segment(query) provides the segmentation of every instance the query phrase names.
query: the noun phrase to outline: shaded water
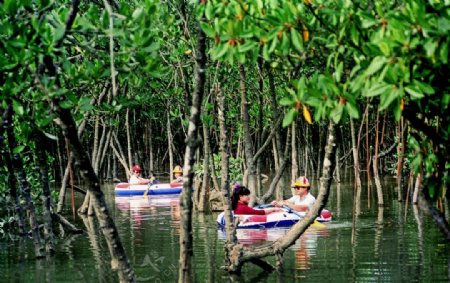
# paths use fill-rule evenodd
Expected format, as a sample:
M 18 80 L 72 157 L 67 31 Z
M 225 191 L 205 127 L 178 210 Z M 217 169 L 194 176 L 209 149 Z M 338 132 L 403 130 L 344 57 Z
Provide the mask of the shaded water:
M 215 218 L 218 214 L 194 216 L 194 282 L 221 282 L 233 280 L 240 282 L 432 282 L 450 282 L 449 246 L 430 219 L 411 207 L 396 201 L 395 182 L 385 182 L 384 186 L 385 192 L 385 208 L 380 210 L 376 205 L 375 192 L 371 191 L 369 199 L 365 188 L 358 209 L 360 215 L 353 219 L 353 188 L 350 182 L 332 186 L 330 197 L 326 207 L 333 212 L 334 220 L 323 229 L 310 229 L 283 255 L 284 271 L 280 273 L 264 273 L 257 266 L 246 265 L 240 278 L 231 278 L 219 269 L 224 261 L 223 251 L 224 233 L 216 228 Z M 179 202 L 177 198 L 153 198 L 149 200 L 142 197 L 116 198 L 111 185 L 105 186 L 106 196 L 128 256 L 134 268 L 138 282 L 176 282 L 179 251 Z M 82 219 L 76 218 L 77 224 L 89 232 L 82 235 L 58 238 L 56 255 L 42 260 L 35 260 L 31 239 L 11 241 L 6 239 L 0 240 L 0 282 L 117 282 L 117 275 L 110 268 L 108 249 L 95 221 L 90 218 Z M 245 245 L 262 245 L 283 235 L 287 230 L 283 229 L 263 230 L 239 230 L 238 236 Z M 274 263 L 273 258 L 267 258 L 269 262 Z M 356 229 L 352 229 L 354 222 Z

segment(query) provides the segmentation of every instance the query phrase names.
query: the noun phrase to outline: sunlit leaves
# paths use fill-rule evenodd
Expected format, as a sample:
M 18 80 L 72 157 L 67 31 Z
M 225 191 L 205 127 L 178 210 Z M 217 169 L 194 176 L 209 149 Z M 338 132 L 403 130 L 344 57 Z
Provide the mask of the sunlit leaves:
M 293 108 L 291 109 L 289 109 L 284 118 L 282 124 L 283 127 L 286 127 L 291 124 L 298 115 L 298 113 L 297 109 Z

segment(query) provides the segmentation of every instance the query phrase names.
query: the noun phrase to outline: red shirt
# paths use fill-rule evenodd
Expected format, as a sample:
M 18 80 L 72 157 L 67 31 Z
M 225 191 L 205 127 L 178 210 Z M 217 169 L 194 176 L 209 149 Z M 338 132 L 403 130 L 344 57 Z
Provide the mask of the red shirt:
M 234 211 L 235 214 L 246 214 L 261 215 L 265 215 L 265 211 L 264 210 L 260 210 L 254 209 L 246 205 L 239 202 L 238 201 L 236 209 Z

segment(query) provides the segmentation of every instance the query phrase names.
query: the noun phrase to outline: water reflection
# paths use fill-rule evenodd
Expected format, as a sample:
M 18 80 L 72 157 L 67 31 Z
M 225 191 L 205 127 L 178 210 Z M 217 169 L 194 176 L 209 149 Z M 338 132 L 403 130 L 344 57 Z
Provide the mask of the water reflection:
M 289 249 L 294 252 L 296 270 L 307 270 L 311 268 L 309 264 L 310 258 L 315 256 L 317 252 L 316 253 L 319 238 L 325 238 L 329 236 L 330 232 L 326 223 L 326 225 L 318 227 L 310 227 L 305 232 Z M 239 243 L 247 247 L 255 247 L 263 245 L 267 245 L 268 242 L 273 242 L 287 234 L 292 227 L 285 227 L 283 228 L 257 229 L 236 229 L 236 235 Z M 218 236 L 222 241 L 226 241 L 226 230 L 218 228 Z
M 160 218 L 160 216 L 167 214 L 167 211 L 163 211 L 159 208 L 169 208 L 171 219 L 172 221 L 170 226 L 179 232 L 180 211 L 179 202 L 179 195 L 164 195 L 162 196 L 149 196 L 145 197 L 141 196 L 123 197 L 115 197 L 115 203 L 117 208 L 124 214 L 129 213 L 133 222 L 133 228 L 138 229 L 142 228 L 143 221 Z
M 335 213 L 332 223 L 327 224 L 327 230 L 309 230 L 291 247 L 283 255 L 284 272 L 265 273 L 257 266 L 250 264 L 244 266 L 242 276 L 232 279 L 238 282 L 444 282 L 449 282 L 450 275 L 449 258 L 450 248 L 431 219 L 418 210 L 417 206 L 407 206 L 397 201 L 396 185 L 384 184 L 385 207 L 381 209 L 373 205 L 368 209 L 365 188 L 362 193 L 359 213 L 354 213 L 353 198 L 354 194 L 353 181 L 349 181 L 336 188 L 332 187 L 327 207 Z M 0 239 L 0 282 L 118 282 L 117 273 L 111 270 L 109 250 L 95 218 L 78 218 L 73 223 L 87 232 L 81 235 L 72 236 L 57 231 L 56 255 L 39 261 L 33 258 L 34 250 L 32 240 L 23 238 L 14 240 Z M 139 282 L 176 282 L 178 273 L 180 209 L 178 198 L 150 198 L 136 197 L 115 198 L 112 185 L 107 200 L 126 252 Z M 194 212 L 193 225 L 194 276 L 192 282 L 223 282 L 233 280 L 220 269 L 225 259 L 223 245 L 225 237 L 218 232 L 216 221 L 217 215 L 199 214 Z M 260 230 L 238 230 L 238 238 L 249 247 L 266 244 L 284 235 L 288 229 L 278 229 Z M 266 257 L 267 262 L 274 263 L 274 257 Z

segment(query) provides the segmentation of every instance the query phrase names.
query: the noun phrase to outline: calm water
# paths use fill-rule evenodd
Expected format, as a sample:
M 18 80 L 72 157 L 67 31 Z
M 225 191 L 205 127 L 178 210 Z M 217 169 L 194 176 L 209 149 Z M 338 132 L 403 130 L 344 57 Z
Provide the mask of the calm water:
M 370 207 L 365 187 L 362 197 L 359 216 L 353 220 L 353 188 L 348 182 L 333 186 L 327 208 L 334 213 L 334 221 L 324 229 L 310 229 L 284 254 L 284 273 L 263 273 L 257 266 L 245 265 L 241 278 L 231 278 L 219 269 L 224 262 L 223 251 L 224 233 L 217 229 L 215 219 L 217 214 L 194 216 L 194 261 L 195 277 L 193 282 L 222 282 L 226 281 L 243 282 L 450 282 L 449 246 L 429 218 L 397 201 L 394 183 L 385 182 L 385 208 L 380 211 L 375 204 L 375 191 L 370 194 Z M 112 185 L 106 187 L 108 200 L 128 256 L 134 268 L 139 282 L 175 282 L 177 278 L 177 267 L 179 252 L 179 203 L 177 198 L 158 198 L 149 200 L 142 197 L 126 198 L 115 198 Z M 0 240 L 0 282 L 117 282 L 117 275 L 109 269 L 109 252 L 96 223 L 91 219 L 81 219 L 77 215 L 76 224 L 89 232 L 82 235 L 58 238 L 56 255 L 43 260 L 34 260 L 32 240 L 13 241 L 5 239 Z M 245 245 L 260 245 L 284 235 L 285 229 L 272 230 L 253 230 L 239 231 L 238 236 Z M 267 259 L 274 264 L 273 258 Z M 356 229 L 352 229 L 354 221 Z

